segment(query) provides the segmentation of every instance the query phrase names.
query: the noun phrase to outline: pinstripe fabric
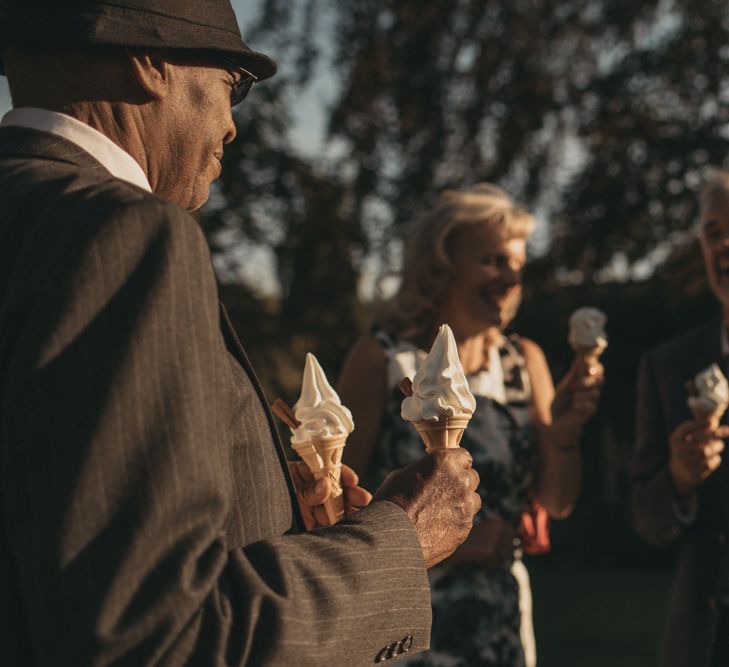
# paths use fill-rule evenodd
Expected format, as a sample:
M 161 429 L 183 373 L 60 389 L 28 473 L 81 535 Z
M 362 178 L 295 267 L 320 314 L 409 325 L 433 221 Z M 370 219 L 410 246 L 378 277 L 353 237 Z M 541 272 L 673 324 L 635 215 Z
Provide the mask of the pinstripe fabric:
M 248 361 L 220 328 L 217 294 L 207 246 L 197 224 L 181 209 L 111 177 L 93 158 L 60 138 L 31 130 L 4 128 L 0 132 L 0 486 L 3 513 L 0 528 L 0 639 L 4 664 L 19 665 L 368 665 L 384 646 L 412 633 L 415 651 L 428 645 L 430 617 L 429 591 L 416 534 L 402 510 L 387 502 L 376 503 L 345 524 L 313 534 L 293 535 L 291 499 L 271 419 Z

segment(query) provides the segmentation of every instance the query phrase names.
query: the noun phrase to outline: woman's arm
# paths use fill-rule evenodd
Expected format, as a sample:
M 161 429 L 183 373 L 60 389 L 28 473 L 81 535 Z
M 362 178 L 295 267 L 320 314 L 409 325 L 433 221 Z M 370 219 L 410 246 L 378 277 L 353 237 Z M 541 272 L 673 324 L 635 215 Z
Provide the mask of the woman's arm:
M 355 429 L 348 439 L 342 460 L 360 475 L 364 474 L 374 451 L 387 399 L 387 374 L 385 354 L 377 341 L 369 335 L 365 335 L 356 342 L 349 353 L 337 385 L 337 390 L 342 401 L 352 412 L 355 425 Z
M 581 462 L 579 454 L 579 438 L 583 424 L 595 413 L 600 393 L 599 385 L 593 377 L 588 381 L 577 379 L 574 365 L 555 391 L 551 375 L 543 351 L 535 342 L 522 338 L 523 350 L 532 388 L 531 416 L 537 436 L 539 464 L 533 490 L 539 501 L 553 518 L 566 518 L 573 510 L 581 486 Z

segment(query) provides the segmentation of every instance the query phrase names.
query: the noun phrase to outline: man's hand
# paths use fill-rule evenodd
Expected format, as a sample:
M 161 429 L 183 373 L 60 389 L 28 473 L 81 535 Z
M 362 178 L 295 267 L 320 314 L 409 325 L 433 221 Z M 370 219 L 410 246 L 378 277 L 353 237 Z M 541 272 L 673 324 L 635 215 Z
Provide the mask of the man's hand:
M 317 481 L 306 464 L 302 461 L 290 461 L 289 466 L 294 482 L 300 509 L 307 530 L 311 530 L 329 525 L 327 520 L 326 513 L 322 505 L 331 495 L 332 490 L 330 481 L 327 477 Z M 350 515 L 369 504 L 373 496 L 366 490 L 358 485 L 359 480 L 355 472 L 348 466 L 343 464 L 341 468 L 341 483 L 343 488 L 345 511 L 345 517 Z
M 576 360 L 568 372 L 555 389 L 555 395 L 552 405 L 552 414 L 553 420 L 552 429 L 557 447 L 569 447 L 575 444 L 581 433 L 583 426 L 596 413 L 604 380 L 604 367 L 599 363 L 589 366 L 586 370 L 586 375 L 582 375 L 578 370 L 579 366 Z
M 416 463 L 390 473 L 375 494 L 375 500 L 387 500 L 402 506 L 417 530 L 426 566 L 430 568 L 452 554 L 468 535 L 473 525 L 473 517 L 481 507 L 481 499 L 475 491 L 479 483 L 479 476 L 473 468 L 471 455 L 463 448 L 432 452 Z
M 694 493 L 701 483 L 717 469 L 721 462 L 721 454 L 724 449 L 724 443 L 720 438 L 729 437 L 729 427 L 724 426 L 712 431 L 709 421 L 705 419 L 692 419 L 679 424 L 669 437 L 670 456 L 669 461 L 669 470 L 677 496 L 679 500 L 686 500 Z
M 449 562 L 458 563 L 464 562 L 481 564 L 487 568 L 495 568 L 503 565 L 513 560 L 514 544 L 517 533 L 509 523 L 497 515 L 492 515 L 475 524 L 471 532 L 463 544 L 457 548 Z

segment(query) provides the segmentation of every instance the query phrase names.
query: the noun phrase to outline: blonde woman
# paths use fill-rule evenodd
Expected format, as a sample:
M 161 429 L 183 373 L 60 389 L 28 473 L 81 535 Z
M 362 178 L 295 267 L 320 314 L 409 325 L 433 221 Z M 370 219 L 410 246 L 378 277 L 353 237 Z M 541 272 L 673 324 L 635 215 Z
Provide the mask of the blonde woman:
M 520 606 L 530 602 L 528 577 L 518 555 L 518 522 L 531 498 L 536 498 L 555 519 L 569 515 L 577 498 L 581 476 L 578 442 L 583 425 L 594 414 L 599 400 L 602 368 L 590 369 L 599 382 L 578 379 L 573 368 L 555 390 L 543 352 L 534 341 L 502 333 L 515 314 L 520 303 L 527 239 L 534 227 L 534 217 L 514 204 L 502 189 L 485 183 L 463 192 L 445 191 L 430 214 L 418 223 L 408 237 L 399 291 L 383 310 L 370 334 L 359 340 L 349 354 L 339 385 L 340 398 L 351 408 L 357 425 L 345 451 L 345 459 L 373 489 L 389 471 L 422 457 L 423 448 L 416 431 L 399 417 L 401 395 L 397 387 L 403 376 L 412 377 L 430 346 L 441 322 L 450 324 L 478 407 L 461 444 L 470 451 L 481 478 L 482 509 L 470 537 L 449 560 L 430 571 L 434 617 L 431 652 L 412 664 L 508 667 L 536 664 L 530 625 L 523 626 Z

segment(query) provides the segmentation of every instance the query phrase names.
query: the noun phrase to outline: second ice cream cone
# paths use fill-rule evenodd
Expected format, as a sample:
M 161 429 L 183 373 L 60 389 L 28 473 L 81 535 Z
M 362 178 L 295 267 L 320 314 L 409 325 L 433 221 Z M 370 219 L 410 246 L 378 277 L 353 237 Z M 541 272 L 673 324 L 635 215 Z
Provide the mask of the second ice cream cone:
M 313 439 L 302 443 L 292 443 L 293 448 L 305 462 L 316 480 L 328 477 L 332 491 L 330 498 L 323 504 L 329 525 L 333 525 L 343 519 L 345 514 L 343 490 L 341 484 L 341 462 L 343 450 L 346 443 L 347 434 Z
M 425 445 L 427 452 L 453 448 L 457 448 L 460 444 L 463 433 L 469 422 L 471 417 L 470 415 L 453 417 L 442 417 L 436 421 L 415 421 L 413 423 Z

